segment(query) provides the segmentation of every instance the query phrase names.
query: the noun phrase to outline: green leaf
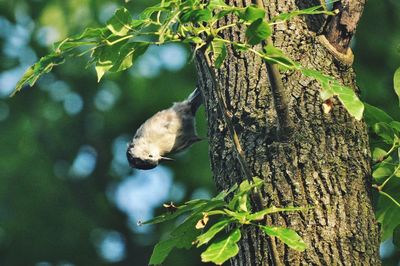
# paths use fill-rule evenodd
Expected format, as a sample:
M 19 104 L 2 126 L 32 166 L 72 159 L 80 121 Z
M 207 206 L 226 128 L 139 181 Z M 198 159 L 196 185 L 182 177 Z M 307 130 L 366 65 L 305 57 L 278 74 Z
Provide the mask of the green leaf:
M 267 235 L 276 237 L 278 238 L 287 245 L 291 248 L 296 250 L 299 251 L 304 251 L 307 247 L 306 243 L 305 243 L 299 235 L 293 230 L 287 228 L 281 227 L 277 227 L 265 226 L 259 225 L 259 226 Z
M 121 9 L 116 10 L 115 14 L 108 20 L 106 24 L 108 29 L 114 34 L 118 36 L 125 36 L 131 29 L 132 18 L 128 10 L 124 8 L 119 8 Z
M 393 120 L 393 118 L 387 114 L 387 113 L 380 109 L 367 103 L 364 103 L 365 107 L 365 112 L 364 116 L 367 124 L 372 127 L 375 124 L 380 122 L 391 123 Z
M 215 63 L 215 67 L 218 69 L 221 67 L 227 55 L 227 50 L 224 42 L 223 42 L 219 40 L 214 40 L 211 42 L 211 46 L 213 54 L 213 58 Z
M 373 161 L 381 161 L 383 157 L 384 157 L 388 154 L 387 153 L 384 149 L 377 147 L 376 146 L 373 150 L 372 155 Z
M 231 232 L 227 237 L 217 242 L 211 244 L 201 255 L 202 262 L 213 262 L 214 264 L 221 265 L 226 261 L 231 258 L 237 255 L 239 249 L 237 243 L 241 237 L 240 229 L 237 228 Z
M 159 265 L 164 262 L 164 261 L 172 250 L 176 245 L 178 240 L 177 238 L 171 238 L 160 242 L 154 247 L 149 263 L 149 265 Z
M 375 124 L 374 125 L 372 128 L 375 134 L 376 134 L 383 139 L 386 143 L 391 144 L 393 143 L 395 134 L 391 126 L 388 124 L 384 122 L 380 122 Z
M 309 208 L 299 207 L 292 207 L 278 208 L 274 206 L 265 209 L 249 215 L 245 218 L 250 221 L 257 220 L 255 221 L 263 220 L 265 216 L 273 213 L 282 212 L 286 212 L 303 211 L 308 209 Z
M 341 85 L 338 81 L 329 76 L 323 74 L 315 70 L 308 69 L 302 68 L 301 71 L 305 76 L 310 77 L 316 79 L 320 83 L 322 88 L 321 93 L 321 97 L 324 101 L 336 95 L 347 111 L 351 115 L 357 120 L 361 120 L 364 110 L 364 104 L 360 100 L 354 91 L 350 88 L 346 86 Z
M 265 10 L 256 6 L 251 5 L 251 6 L 246 7 L 243 13 L 241 13 L 239 17 L 244 20 L 248 22 L 252 22 L 258 19 L 262 19 L 263 20 L 265 16 Z
M 224 219 L 216 223 L 212 226 L 204 233 L 197 237 L 197 247 L 199 247 L 207 243 L 218 233 L 228 226 L 229 224 L 232 220 L 230 219 Z
M 350 88 L 345 86 L 337 85 L 333 85 L 332 88 L 334 94 L 338 96 L 338 98 L 349 113 L 357 120 L 361 120 L 363 115 L 364 107 L 364 105 L 360 100 L 354 91 Z
M 141 55 L 146 52 L 146 51 L 149 46 L 150 45 L 146 43 L 132 42 L 133 43 L 128 43 L 124 45 L 119 49 L 118 54 L 117 60 L 114 62 L 114 66 L 113 67 L 110 71 L 117 72 L 124 70 L 132 66 L 133 62 Z
M 60 54 L 56 53 L 52 53 L 42 58 L 39 61 L 27 69 L 23 76 L 21 78 L 16 85 L 16 87 L 10 96 L 11 97 L 13 96 L 22 89 L 25 85 L 30 84 L 28 85 L 33 86 L 38 79 L 43 75 L 46 73 L 50 72 L 54 65 L 55 66 L 64 63 L 64 57 Z
M 277 64 L 285 68 L 290 69 L 296 68 L 300 65 L 299 64 L 295 62 L 285 55 L 281 49 L 277 48 L 270 44 L 269 44 L 263 48 L 264 53 L 263 54 L 263 59 L 270 63 L 275 64 Z
M 400 105 L 400 66 L 395 72 L 393 80 L 394 80 L 394 89 L 396 93 L 399 98 L 399 107 Z
M 381 225 L 381 242 L 382 242 L 393 236 L 393 232 L 396 227 L 400 225 L 400 208 L 393 200 L 400 202 L 400 193 L 399 195 L 400 187 L 400 178 L 393 178 L 386 184 L 384 192 L 392 198 L 392 199 L 380 193 L 379 195 L 377 207 L 375 214 L 377 218 L 377 220 Z
M 180 206 L 178 206 L 176 211 L 172 213 L 169 213 L 158 216 L 150 220 L 143 222 L 139 223 L 143 225 L 148 224 L 156 224 L 171 220 L 187 212 L 191 211 L 195 211 L 200 207 L 204 206 L 207 202 L 210 202 L 208 200 L 200 199 L 196 199 L 191 201 L 187 202 Z
M 297 16 L 302 15 L 315 15 L 320 14 L 335 15 L 335 13 L 331 11 L 324 10 L 323 7 L 324 6 L 319 5 L 317 6 L 311 7 L 306 9 L 293 11 L 288 13 L 282 13 L 277 16 L 273 17 L 271 20 L 271 22 L 282 21 L 286 21 L 291 19 Z
M 208 6 L 208 8 L 212 10 L 218 8 L 222 9 L 231 7 L 227 5 L 224 0 L 210 0 Z
M 236 209 L 236 205 L 240 197 L 247 193 L 252 189 L 261 187 L 263 183 L 264 183 L 262 179 L 256 177 L 252 177 L 255 182 L 250 183 L 248 180 L 244 180 L 239 186 L 239 188 L 235 193 L 228 205 L 229 209 L 233 210 Z
M 201 232 L 200 230 L 196 229 L 196 225 L 199 220 L 203 218 L 203 214 L 201 213 L 197 213 L 190 216 L 181 224 L 171 232 L 171 236 L 178 239 L 178 241 L 176 245 L 177 248 L 184 248 L 188 249 L 192 247 L 192 244 L 196 239 Z
M 399 135 L 400 133 L 400 122 L 398 121 L 393 121 L 388 124 L 392 127 L 390 128 L 394 129 Z
M 92 56 L 97 59 L 96 64 L 96 70 L 98 77 L 98 81 L 100 81 L 104 74 L 108 71 L 114 72 L 118 72 L 126 69 L 132 66 L 133 62 L 141 55 L 146 51 L 149 45 L 148 43 L 138 42 L 129 42 L 125 41 L 118 42 L 113 45 L 107 45 L 99 47 L 96 49 Z
M 272 34 L 272 32 L 270 26 L 261 18 L 259 18 L 251 23 L 249 27 L 247 28 L 246 32 L 246 36 L 249 44 L 251 45 L 255 45 L 259 43 L 264 40 Z
M 382 182 L 393 173 L 394 169 L 394 167 L 390 165 L 386 164 L 381 164 L 374 170 L 372 175 L 376 182 L 380 183 Z
M 211 20 L 212 16 L 212 13 L 210 9 L 199 9 L 195 10 L 192 10 L 188 12 L 184 13 L 180 16 L 180 19 L 182 23 L 189 23 L 187 22 L 197 23 Z

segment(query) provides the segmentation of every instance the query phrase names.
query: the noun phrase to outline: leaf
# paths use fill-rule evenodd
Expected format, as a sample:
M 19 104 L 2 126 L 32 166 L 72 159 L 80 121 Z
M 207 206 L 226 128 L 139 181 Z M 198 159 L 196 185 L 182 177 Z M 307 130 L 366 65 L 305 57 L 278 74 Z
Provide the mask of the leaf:
M 201 255 L 202 262 L 212 262 L 218 265 L 222 264 L 229 259 L 237 255 L 239 249 L 237 243 L 241 237 L 240 229 L 237 228 L 231 232 L 227 237 L 217 242 L 211 244 Z
M 302 211 L 307 210 L 307 208 L 301 207 L 292 207 L 278 208 L 274 206 L 265 209 L 249 215 L 246 218 L 250 221 L 256 220 L 256 221 L 264 219 L 265 216 L 273 213 L 282 212 L 287 212 Z
M 252 5 L 247 7 L 246 7 L 243 13 L 241 13 L 239 17 L 244 20 L 248 22 L 252 22 L 258 19 L 264 19 L 265 15 L 265 10 L 261 8 L 257 8 L 259 7 Z
M 139 223 L 142 224 L 156 224 L 171 220 L 185 213 L 190 211 L 194 211 L 198 208 L 205 205 L 208 201 L 209 200 L 197 199 L 185 203 L 182 205 L 177 207 L 177 210 L 173 213 L 171 214 L 169 213 L 158 216 L 150 220 L 143 222 Z
M 212 200 L 224 200 L 226 196 L 235 191 L 238 187 L 237 183 L 235 183 L 232 187 L 227 190 L 225 190 L 221 191 L 218 195 L 213 198 Z
M 376 182 L 380 183 L 382 182 L 394 172 L 393 166 L 392 166 L 385 164 L 381 164 L 374 170 L 372 175 Z
M 364 116 L 367 124 L 372 127 L 375 124 L 380 122 L 391 123 L 393 120 L 393 118 L 387 114 L 387 113 L 380 109 L 367 103 L 364 103 L 365 109 L 365 111 Z
M 373 161 L 381 161 L 383 157 L 384 158 L 387 154 L 387 152 L 381 148 L 377 147 L 376 147 L 373 149 L 372 156 Z
M 172 250 L 176 245 L 178 240 L 177 238 L 170 238 L 156 244 L 156 245 L 153 250 L 149 263 L 149 265 L 159 265 L 164 262 L 164 261 Z
M 400 122 L 398 121 L 393 121 L 388 124 L 392 127 L 390 128 L 394 129 L 399 135 L 400 133 Z
M 296 63 L 284 54 L 284 53 L 281 49 L 277 48 L 270 44 L 269 44 L 263 48 L 264 53 L 262 54 L 264 55 L 263 59 L 264 59 L 268 62 L 273 64 L 277 64 L 283 67 L 288 69 L 297 68 L 300 64 Z
M 394 142 L 394 138 L 395 134 L 391 126 L 388 124 L 384 122 L 380 122 L 373 125 L 372 129 L 374 132 L 376 134 L 386 142 L 386 143 L 391 144 Z
M 198 9 L 196 10 L 192 10 L 188 12 L 184 13 L 180 16 L 180 19 L 182 23 L 189 23 L 187 22 L 197 23 L 205 21 L 207 22 L 207 21 L 211 20 L 212 16 L 212 13 L 210 9 Z
M 230 219 L 224 219 L 216 223 L 212 226 L 204 233 L 199 236 L 198 236 L 196 241 L 197 243 L 197 247 L 199 247 L 207 243 L 218 233 L 228 226 L 229 224 L 232 220 Z
M 400 66 L 395 72 L 393 80 L 394 82 L 394 89 L 399 99 L 399 107 L 400 105 Z
M 393 236 L 392 235 L 395 228 L 400 225 L 400 208 L 397 204 L 392 201 L 395 200 L 400 203 L 400 193 L 399 195 L 400 187 L 400 178 L 393 178 L 385 185 L 385 193 L 391 196 L 393 200 L 384 195 L 380 193 L 379 195 L 377 207 L 375 214 L 378 222 L 381 224 L 381 242 L 382 242 Z
M 146 51 L 149 45 L 148 43 L 122 41 L 115 44 L 106 46 L 98 47 L 93 55 L 93 57 L 97 58 L 96 65 L 96 70 L 98 77 L 99 82 L 107 70 L 113 72 L 118 72 L 126 69 L 132 66 L 134 60 L 136 59 Z
M 291 248 L 296 250 L 299 251 L 304 251 L 307 247 L 306 243 L 302 240 L 302 239 L 295 231 L 288 228 L 280 227 L 275 227 L 259 225 L 259 226 L 267 235 L 276 237 L 278 238 L 287 245 Z
M 221 9 L 229 7 L 227 8 L 231 7 L 227 5 L 224 0 L 210 0 L 208 6 L 208 8 L 212 10 L 217 8 L 221 8 Z
M 360 100 L 354 91 L 350 88 L 346 86 L 341 85 L 338 81 L 331 77 L 323 74 L 315 70 L 302 68 L 301 71 L 305 76 L 313 78 L 320 83 L 322 88 L 321 93 L 321 97 L 324 102 L 331 97 L 335 95 L 343 105 L 350 115 L 351 115 L 357 120 L 361 120 L 364 110 L 364 104 Z
M 364 105 L 360 100 L 354 91 L 350 88 L 345 86 L 337 85 L 333 85 L 332 88 L 334 94 L 338 96 L 338 98 L 349 113 L 351 115 L 357 120 L 361 120 L 363 115 L 364 107 Z
M 197 213 L 190 216 L 181 224 L 172 231 L 171 234 L 172 237 L 177 239 L 178 240 L 176 246 L 178 248 L 183 248 L 188 249 L 192 247 L 192 244 L 200 233 L 201 233 L 201 231 L 195 228 L 195 227 L 197 223 L 203 216 L 201 213 Z
M 24 86 L 28 84 L 32 87 L 39 78 L 44 74 L 50 72 L 54 65 L 55 66 L 64 63 L 64 58 L 61 54 L 57 53 L 53 53 L 41 58 L 39 61 L 27 69 L 23 76 L 21 78 L 16 85 L 16 87 L 10 96 L 11 97 L 21 90 Z
M 251 45 L 255 45 L 259 43 L 264 40 L 272 34 L 272 32 L 270 26 L 261 18 L 259 18 L 251 23 L 249 27 L 247 28 L 246 32 L 246 36 L 249 44 Z
M 241 196 L 247 193 L 251 190 L 255 188 L 261 187 L 264 182 L 262 179 L 255 177 L 253 177 L 253 180 L 256 181 L 251 183 L 247 180 L 245 180 L 240 184 L 238 189 L 231 200 L 228 205 L 229 209 L 233 210 L 236 209 L 236 204 Z
M 117 10 L 116 10 L 115 14 L 107 21 L 106 25 L 109 30 L 114 34 L 118 36 L 125 36 L 131 29 L 132 18 L 129 12 L 126 8 L 121 8 Z
M 214 40 L 211 42 L 211 46 L 213 54 L 213 58 L 215 63 L 215 67 L 218 69 L 221 67 L 227 55 L 227 50 L 225 45 L 224 42 L 223 42 L 219 40 Z
M 316 6 L 301 10 L 297 10 L 287 13 L 282 13 L 277 16 L 273 17 L 271 20 L 271 22 L 282 21 L 286 21 L 291 19 L 297 16 L 302 15 L 315 15 L 320 14 L 335 15 L 335 13 L 331 11 L 324 10 L 323 7 L 324 6 L 319 5 L 317 6 Z

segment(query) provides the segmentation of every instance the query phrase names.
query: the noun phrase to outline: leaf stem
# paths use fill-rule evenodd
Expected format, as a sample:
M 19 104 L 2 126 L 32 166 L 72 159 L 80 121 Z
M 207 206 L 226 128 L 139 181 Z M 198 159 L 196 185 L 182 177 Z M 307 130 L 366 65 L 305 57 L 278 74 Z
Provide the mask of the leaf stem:
M 400 170 L 400 164 L 399 164 L 390 176 L 379 186 L 378 185 L 378 190 L 381 192 L 386 184 L 387 184 L 392 177 L 396 175 L 395 174 Z
M 400 207 L 400 203 L 397 201 L 391 196 L 387 193 L 382 191 L 379 191 L 379 193 L 387 197 L 388 198 L 399 207 Z

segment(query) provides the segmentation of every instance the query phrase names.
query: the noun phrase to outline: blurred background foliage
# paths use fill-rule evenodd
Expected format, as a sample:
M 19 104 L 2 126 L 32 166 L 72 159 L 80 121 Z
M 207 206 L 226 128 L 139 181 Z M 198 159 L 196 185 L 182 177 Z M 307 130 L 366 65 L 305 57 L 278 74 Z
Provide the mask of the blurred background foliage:
M 7 97 L 27 67 L 49 51 L 52 43 L 91 26 L 104 24 L 117 7 L 124 5 L 135 15 L 146 6 L 158 2 L 153 0 L 118 1 L 102 0 L 0 0 L 0 259 L 0 265 L 147 265 L 154 243 L 168 231 L 168 225 L 138 227 L 136 223 L 161 212 L 161 203 L 170 201 L 179 202 L 193 198 L 206 198 L 215 193 L 208 161 L 207 141 L 196 144 L 187 153 L 176 155 L 175 163 L 165 164 L 150 171 L 137 171 L 129 168 L 125 156 L 126 144 L 143 121 L 157 111 L 170 106 L 172 102 L 181 100 L 194 90 L 196 79 L 193 63 L 187 64 L 189 53 L 187 47 L 176 45 L 152 48 L 136 62 L 135 67 L 125 72 L 108 75 L 98 84 L 93 67 L 85 69 L 87 57 L 70 60 L 41 79 L 34 88 L 28 88 L 13 98 Z M 397 100 L 393 92 L 392 75 L 400 63 L 399 51 L 400 37 L 400 2 L 396 0 L 368 1 L 354 44 L 355 67 L 364 100 L 384 109 L 399 120 Z M 197 251 L 180 250 L 169 257 L 164 265 L 201 265 Z M 382 245 L 381 253 L 386 265 L 397 265 L 400 256 L 388 240 Z M 200 135 L 206 137 L 204 109 L 197 114 Z

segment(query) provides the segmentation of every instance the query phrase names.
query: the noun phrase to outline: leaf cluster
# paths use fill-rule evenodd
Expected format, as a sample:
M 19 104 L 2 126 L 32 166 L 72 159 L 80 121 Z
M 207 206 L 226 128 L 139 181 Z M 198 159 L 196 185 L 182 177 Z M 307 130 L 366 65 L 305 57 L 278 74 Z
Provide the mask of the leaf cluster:
M 400 248 L 400 181 L 400 121 L 397 121 L 382 110 L 369 104 L 365 104 L 365 120 L 369 126 L 370 134 L 370 144 L 372 153 L 373 165 L 373 172 L 372 174 L 374 182 L 373 186 L 378 193 L 376 211 L 376 216 L 378 221 L 381 225 L 382 235 L 382 242 L 393 236 L 393 242 Z M 394 76 L 394 88 L 396 93 L 399 94 L 400 88 L 399 89 L 400 70 L 398 69 Z
M 213 198 L 208 200 L 202 199 L 193 200 L 171 209 L 172 204 L 167 206 L 170 212 L 140 224 L 156 224 L 176 219 L 181 216 L 185 216 L 184 221 L 171 231 L 170 236 L 166 239 L 161 241 L 155 246 L 150 260 L 150 264 L 155 265 L 161 264 L 166 258 L 173 248 L 186 248 L 208 246 L 201 256 L 202 262 L 210 262 L 220 265 L 237 254 L 239 250 L 237 243 L 241 238 L 241 229 L 245 226 L 253 226 L 258 228 L 269 236 L 276 237 L 282 241 L 291 248 L 300 251 L 304 251 L 307 246 L 300 236 L 293 230 L 285 227 L 271 226 L 265 224 L 265 219 L 267 215 L 279 212 L 289 212 L 306 210 L 305 208 L 293 207 L 278 208 L 274 206 L 256 212 L 252 212 L 249 204 L 251 195 L 254 191 L 262 186 L 263 182 L 260 178 L 254 178 L 254 183 L 247 181 L 243 181 L 239 186 L 235 185 L 227 191 L 223 191 Z

